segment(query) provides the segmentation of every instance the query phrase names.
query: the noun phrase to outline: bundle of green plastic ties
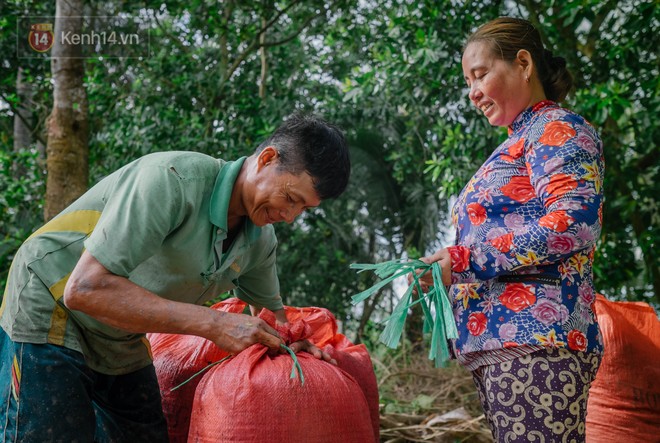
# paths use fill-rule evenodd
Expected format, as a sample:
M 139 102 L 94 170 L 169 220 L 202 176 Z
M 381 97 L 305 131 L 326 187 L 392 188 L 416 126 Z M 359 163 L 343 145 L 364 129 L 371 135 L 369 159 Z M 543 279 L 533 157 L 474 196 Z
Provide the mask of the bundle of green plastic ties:
M 395 307 L 391 315 L 382 322 L 387 324 L 378 339 L 390 348 L 396 348 L 400 341 L 409 309 L 417 304 L 421 305 L 424 316 L 424 334 L 431 333 L 431 345 L 428 358 L 434 360 L 436 367 L 444 366 L 449 358 L 448 339 L 457 339 L 458 335 L 451 305 L 442 282 L 442 273 L 438 263 L 427 264 L 419 260 L 394 260 L 375 264 L 351 264 L 350 269 L 357 269 L 358 273 L 366 271 L 372 271 L 382 280 L 366 290 L 352 297 L 352 303 L 355 305 L 365 300 L 399 277 L 403 277 L 412 273 L 412 282 Z M 424 293 L 419 282 L 420 278 L 430 271 L 435 285 L 429 288 L 428 292 Z M 413 291 L 416 287 L 417 298 L 413 301 Z

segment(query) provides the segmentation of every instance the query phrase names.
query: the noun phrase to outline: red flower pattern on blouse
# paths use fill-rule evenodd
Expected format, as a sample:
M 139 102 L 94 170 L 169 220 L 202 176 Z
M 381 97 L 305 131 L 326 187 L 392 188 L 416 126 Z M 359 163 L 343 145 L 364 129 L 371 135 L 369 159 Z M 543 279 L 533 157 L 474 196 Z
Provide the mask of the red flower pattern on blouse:
M 514 235 L 512 232 L 498 237 L 489 241 L 491 244 L 500 251 L 506 253 L 510 251 L 513 244 L 513 239 Z
M 448 248 L 451 257 L 452 269 L 453 272 L 458 272 L 458 273 L 466 271 L 469 267 L 470 263 L 470 249 L 462 246 L 453 246 Z
M 520 283 L 514 283 L 508 285 L 499 297 L 500 302 L 507 308 L 515 312 L 519 312 L 526 308 L 528 308 L 536 302 L 536 297 L 532 291 L 530 286 Z
M 582 352 L 586 350 L 587 342 L 586 336 L 580 330 L 572 329 L 568 334 L 568 348 L 577 351 L 582 351 Z
M 560 174 L 555 174 L 551 177 L 549 182 L 547 191 L 552 194 L 556 196 L 563 196 L 564 194 L 577 188 L 577 181 L 572 175 L 559 173 Z
M 561 121 L 551 121 L 545 125 L 545 128 L 542 136 L 540 137 L 539 142 L 550 146 L 562 146 L 570 139 L 576 135 L 576 132 L 569 123 Z
M 468 331 L 474 336 L 478 336 L 482 334 L 486 329 L 486 327 L 488 320 L 485 314 L 481 313 L 472 313 L 469 317 L 467 327 Z
M 525 176 L 513 176 L 508 183 L 500 188 L 500 191 L 506 196 L 520 203 L 525 203 L 536 197 L 535 191 L 530 182 L 529 177 Z
M 547 207 L 555 203 L 557 199 L 563 196 L 567 193 L 577 188 L 578 184 L 577 180 L 570 174 L 559 173 L 551 176 L 547 187 L 547 191 L 551 196 L 545 200 L 545 206 Z
M 564 210 L 560 210 L 551 212 L 544 216 L 539 219 L 539 225 L 546 227 L 554 231 L 559 232 L 563 232 L 567 230 L 569 226 L 573 223 L 574 219 L 570 216 Z
M 486 210 L 481 204 L 477 203 L 470 203 L 467 208 L 468 215 L 470 220 L 473 225 L 477 226 L 483 223 L 487 218 Z
M 525 140 L 521 138 L 520 140 L 510 146 L 507 150 L 508 154 L 503 154 L 502 159 L 510 163 L 512 163 L 523 155 L 524 151 L 524 144 Z

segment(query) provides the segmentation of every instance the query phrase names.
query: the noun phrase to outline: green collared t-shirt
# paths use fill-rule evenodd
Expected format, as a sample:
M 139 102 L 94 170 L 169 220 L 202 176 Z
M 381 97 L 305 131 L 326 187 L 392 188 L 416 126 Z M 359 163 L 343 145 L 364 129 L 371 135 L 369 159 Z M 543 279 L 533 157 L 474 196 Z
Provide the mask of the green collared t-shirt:
M 109 271 L 124 277 L 164 298 L 199 305 L 230 289 L 248 303 L 273 310 L 282 308 L 275 262 L 277 241 L 272 226 L 257 227 L 248 220 L 227 251 L 223 253 L 223 242 L 227 236 L 227 211 L 234 184 L 245 158 L 232 162 L 225 162 L 202 154 L 189 152 L 168 152 L 147 155 L 129 164 L 103 179 L 69 207 L 26 240 L 15 256 L 0 309 L 0 325 L 14 341 L 57 344 L 83 352 L 91 369 L 108 374 L 127 373 L 145 366 L 151 361 L 148 343 L 144 334 L 133 334 L 106 325 L 78 311 L 71 311 L 64 306 L 62 299 L 65 283 L 85 248 Z

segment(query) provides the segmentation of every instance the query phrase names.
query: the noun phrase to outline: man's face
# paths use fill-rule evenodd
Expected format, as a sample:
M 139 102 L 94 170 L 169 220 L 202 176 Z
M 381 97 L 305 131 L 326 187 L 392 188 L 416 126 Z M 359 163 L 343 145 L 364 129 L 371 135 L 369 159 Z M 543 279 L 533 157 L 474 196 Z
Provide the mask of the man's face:
M 249 217 L 255 225 L 260 226 L 280 222 L 292 223 L 294 219 L 304 211 L 309 208 L 318 206 L 321 202 L 314 188 L 312 177 L 306 172 L 296 175 L 278 170 L 279 158 L 275 158 L 266 162 L 259 163 L 258 179 L 255 184 L 254 192 L 250 204 L 246 205 Z

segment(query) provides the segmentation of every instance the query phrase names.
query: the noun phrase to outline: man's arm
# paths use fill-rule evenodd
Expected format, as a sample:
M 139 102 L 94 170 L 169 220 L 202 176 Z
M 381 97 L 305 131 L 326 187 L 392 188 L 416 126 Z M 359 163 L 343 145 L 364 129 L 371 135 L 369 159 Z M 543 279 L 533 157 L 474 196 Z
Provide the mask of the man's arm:
M 263 320 L 248 315 L 227 313 L 200 306 L 164 299 L 123 277 L 111 273 L 88 252 L 84 251 L 78 263 L 72 272 L 64 291 L 64 303 L 69 309 L 81 311 L 100 321 L 113 327 L 135 333 L 157 332 L 195 335 L 209 339 L 221 348 L 231 353 L 236 353 L 258 342 L 279 351 L 282 341 L 277 332 Z

